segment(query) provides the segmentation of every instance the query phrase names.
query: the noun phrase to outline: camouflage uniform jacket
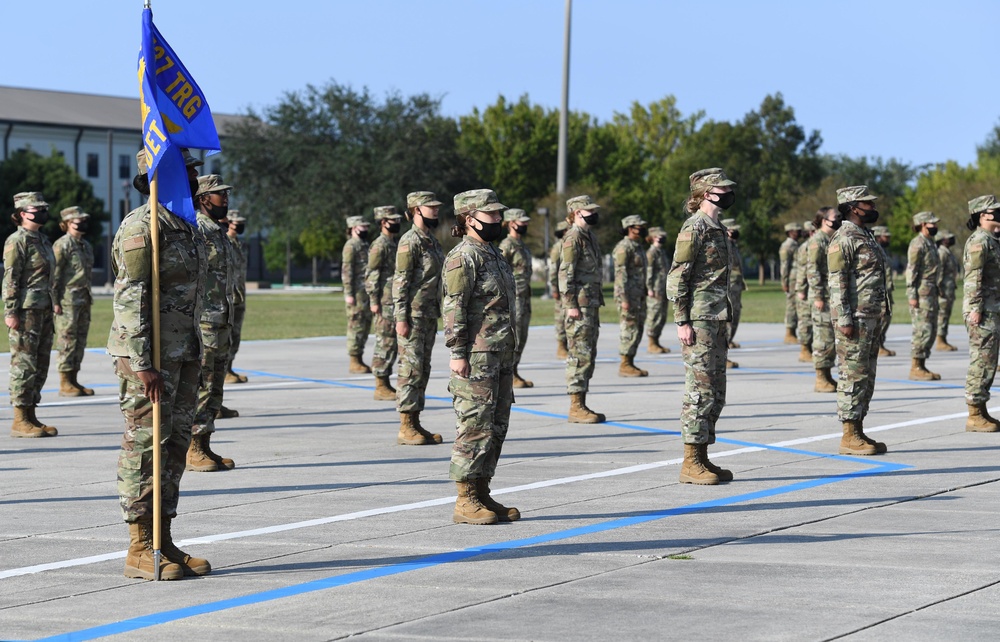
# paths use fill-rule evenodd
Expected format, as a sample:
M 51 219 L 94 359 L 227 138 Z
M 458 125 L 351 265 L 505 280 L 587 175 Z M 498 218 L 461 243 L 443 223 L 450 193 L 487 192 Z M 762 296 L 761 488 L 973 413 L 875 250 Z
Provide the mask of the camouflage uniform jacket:
M 396 254 L 396 265 L 393 279 L 392 294 L 394 302 L 395 322 L 409 322 L 411 317 L 419 317 L 427 319 L 438 319 L 441 315 L 441 305 L 442 287 L 441 272 L 444 262 L 444 255 L 441 245 L 435 237 L 414 225 L 401 237 Z
M 596 237 L 592 231 L 573 225 L 566 231 L 562 244 L 562 254 L 559 271 L 559 290 L 562 296 L 562 304 L 565 309 L 574 309 L 590 307 L 600 307 L 604 305 L 602 287 L 602 263 L 600 250 Z
M 949 247 L 939 246 L 938 251 L 940 268 L 938 282 L 938 290 L 940 298 L 954 300 L 960 267 L 957 259 Z
M 235 305 L 245 304 L 246 300 L 246 285 L 248 265 L 249 249 L 247 244 L 237 237 L 226 235 L 232 245 L 234 262 L 235 283 L 234 298 Z
M 234 322 L 235 274 L 235 263 L 233 248 L 224 230 L 214 221 L 203 213 L 199 212 L 197 216 L 198 228 L 202 233 L 205 240 L 206 258 L 204 297 L 201 314 L 201 323 L 213 327 L 232 326 Z
M 667 297 L 674 305 L 674 318 L 677 323 L 699 320 L 711 320 L 726 321 L 730 319 L 729 284 L 730 269 L 729 240 L 724 227 L 707 215 L 699 211 L 686 220 L 677 235 L 673 260 L 667 279 Z
M 918 234 L 910 243 L 908 251 L 908 258 L 906 274 L 907 292 L 907 300 L 918 300 L 920 307 L 926 307 L 930 303 L 932 308 L 937 306 L 938 293 L 937 286 L 940 270 L 940 261 L 935 242 L 922 234 Z
M 386 315 L 392 308 L 393 303 L 392 294 L 392 283 L 397 247 L 397 241 L 393 235 L 379 234 L 378 238 L 372 243 L 369 249 L 365 283 L 365 290 L 371 302 L 380 305 L 383 309 L 382 315 Z
M 514 276 L 516 294 L 520 298 L 530 298 L 531 294 L 530 282 L 532 274 L 532 259 L 531 254 L 522 240 L 513 238 L 508 235 L 499 243 L 499 248 L 503 256 L 511 266 Z
M 497 248 L 491 244 L 465 237 L 461 243 L 449 252 L 446 260 L 444 312 L 444 326 L 445 344 L 451 350 L 451 359 L 467 359 L 470 352 L 496 352 L 513 351 L 516 344 L 516 331 L 514 326 L 515 304 L 515 281 L 511 267 Z
M 730 265 L 730 293 L 740 293 L 747 289 L 743 273 L 743 260 L 736 241 L 729 239 Z
M 840 328 L 854 325 L 853 318 L 881 318 L 889 313 L 889 305 L 886 284 L 886 267 L 883 253 L 870 231 L 849 221 L 845 221 L 833 237 L 828 248 L 827 261 L 829 272 L 829 280 L 831 312 Z
M 159 255 L 160 278 L 161 362 L 200 361 L 202 343 L 199 323 L 204 298 L 206 254 L 204 237 L 198 230 L 159 205 L 158 218 L 160 242 Z M 112 267 L 115 278 L 113 309 L 114 315 L 107 348 L 110 355 L 129 358 L 131 368 L 135 371 L 152 369 L 152 245 L 150 231 L 150 209 L 147 203 L 128 214 L 118 229 L 112 245 Z
M 798 247 L 798 243 L 789 236 L 781 245 L 779 249 L 779 268 L 781 283 L 784 289 L 790 292 L 794 290 L 795 270 L 795 252 Z
M 356 237 L 352 236 L 347 241 L 342 252 L 342 279 L 345 297 L 351 297 L 356 299 L 356 304 L 367 306 L 367 295 L 365 285 L 366 268 L 369 260 L 369 248 L 367 242 Z
M 554 294 L 559 293 L 559 276 L 562 254 L 562 239 L 557 239 L 550 250 L 548 269 L 548 276 L 550 291 Z
M 981 228 L 977 228 L 970 236 L 965 245 L 963 261 L 965 273 L 964 288 L 963 314 L 967 315 L 971 312 L 1000 312 L 1000 240 Z
M 4 261 L 3 290 L 5 316 L 14 316 L 22 309 L 50 309 L 59 302 L 54 299 L 54 282 L 55 260 L 52 246 L 48 238 L 39 231 L 29 231 L 19 225 L 15 232 L 10 235 L 5 242 L 3 257 Z
M 647 291 L 652 291 L 657 298 L 665 298 L 667 272 L 669 268 L 666 249 L 661 246 L 657 246 L 654 242 L 647 251 L 646 256 L 647 261 L 646 284 Z
M 794 291 L 798 294 L 804 294 L 807 301 L 810 293 L 810 286 L 807 273 L 808 251 L 809 240 L 808 239 L 797 247 L 794 258 L 795 262 L 795 272 Z
M 91 244 L 85 240 L 75 238 L 68 233 L 58 239 L 53 245 L 55 259 L 54 292 L 55 301 L 63 305 L 85 305 L 92 302 L 91 290 L 94 253 Z
M 613 251 L 615 273 L 614 284 L 614 298 L 617 303 L 627 302 L 630 307 L 640 306 L 645 302 L 646 292 L 645 284 L 648 266 L 647 259 L 640 242 L 626 237 L 619 241 Z
M 828 305 L 830 298 L 828 264 L 827 259 L 828 249 L 832 238 L 825 230 L 819 230 L 808 240 L 808 245 L 806 267 L 807 277 L 809 284 L 809 291 L 814 302 L 822 302 Z

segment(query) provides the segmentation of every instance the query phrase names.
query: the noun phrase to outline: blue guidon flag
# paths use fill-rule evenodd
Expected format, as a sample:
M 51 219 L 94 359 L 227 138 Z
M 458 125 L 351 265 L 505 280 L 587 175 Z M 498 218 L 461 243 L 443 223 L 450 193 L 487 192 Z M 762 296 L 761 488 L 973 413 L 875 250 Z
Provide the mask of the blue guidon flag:
M 151 8 L 143 10 L 142 27 L 142 41 L 138 61 L 138 74 L 144 148 L 147 156 L 148 174 L 150 181 L 157 169 L 158 201 L 192 225 L 196 225 L 196 215 L 184 160 L 181 148 L 203 149 L 212 154 L 220 151 L 219 138 L 207 100 L 193 78 L 153 24 Z

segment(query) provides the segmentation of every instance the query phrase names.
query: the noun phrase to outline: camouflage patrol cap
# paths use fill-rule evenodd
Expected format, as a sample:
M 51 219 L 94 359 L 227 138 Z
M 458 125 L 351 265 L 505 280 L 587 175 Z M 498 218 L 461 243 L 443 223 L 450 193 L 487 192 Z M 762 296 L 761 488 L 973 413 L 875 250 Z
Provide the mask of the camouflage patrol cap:
M 970 215 L 990 210 L 1000 209 L 1000 202 L 998 202 L 995 195 L 984 195 L 974 198 L 968 202 L 969 212 Z
M 227 221 L 237 223 L 246 222 L 247 219 L 241 215 L 239 209 L 229 209 L 227 216 Z
M 346 225 L 348 229 L 355 227 L 365 227 L 369 226 L 369 222 L 361 216 L 349 216 L 346 220 Z
M 205 162 L 193 156 L 187 148 L 182 148 L 180 150 L 185 161 L 185 167 L 197 167 L 204 166 Z
M 77 206 L 71 206 L 60 211 L 61 221 L 68 222 L 77 219 L 81 219 L 90 218 L 89 214 L 83 211 L 81 207 Z
M 816 228 L 815 227 L 814 223 L 810 221 L 805 221 L 802 225 L 803 230 L 809 232 L 814 232 Z
M 665 237 L 667 236 L 666 232 L 663 228 L 658 226 L 653 226 L 655 227 L 649 228 L 648 235 L 653 238 L 661 237 Z
M 875 226 L 871 228 L 872 235 L 880 238 L 880 236 L 891 237 L 891 232 L 887 226 Z
M 934 239 L 937 243 L 943 240 L 951 239 L 955 239 L 955 235 L 951 232 L 945 229 L 942 229 L 935 235 Z
M 622 228 L 625 229 L 631 227 L 639 227 L 643 226 L 648 225 L 647 221 L 643 220 L 640 216 L 636 215 L 631 215 L 623 218 L 621 222 Z
M 557 223 L 555 228 L 557 232 L 560 231 L 565 231 L 569 226 L 568 222 L 565 220 L 561 220 Z
M 736 183 L 728 178 L 725 174 L 722 168 L 715 167 L 695 171 L 689 178 L 691 191 L 693 192 L 697 189 L 708 187 L 723 187 L 736 185 Z
M 567 212 L 572 213 L 578 210 L 595 211 L 600 211 L 600 206 L 592 200 L 589 195 L 580 195 L 568 199 L 566 203 Z
M 455 195 L 454 200 L 455 214 L 470 214 L 477 211 L 490 212 L 505 210 L 508 208 L 499 202 L 497 195 L 492 190 L 486 189 L 471 190 Z
M 509 222 L 530 222 L 531 219 L 523 209 L 515 208 L 509 208 L 504 213 L 504 221 Z
M 48 208 L 48 203 L 44 201 L 44 196 L 39 192 L 22 192 L 14 195 L 13 199 L 15 208 L 20 211 L 30 208 Z
M 803 227 L 800 223 L 796 222 L 792 222 L 784 224 L 784 231 L 788 232 L 791 231 L 802 231 Z
M 838 204 L 841 204 L 858 201 L 874 201 L 878 197 L 871 195 L 867 185 L 860 185 L 841 188 L 837 190 L 837 194 Z
M 940 221 L 940 219 L 930 211 L 924 211 L 913 215 L 912 219 L 914 225 L 918 225 L 926 223 L 935 223 Z
M 380 221 L 384 219 L 399 220 L 403 217 L 397 211 L 395 206 L 391 205 L 379 206 L 373 209 L 375 221 Z
M 198 177 L 198 189 L 195 196 L 200 196 L 206 194 L 224 191 L 233 189 L 232 187 L 223 183 L 221 175 L 215 174 L 209 174 Z
M 728 230 L 739 231 L 741 227 L 734 218 L 728 218 L 720 221 L 723 226 Z
M 141 149 L 136 153 L 136 158 L 138 174 L 143 175 L 148 174 L 148 164 L 145 149 Z
M 430 207 L 441 206 L 441 202 L 437 200 L 434 193 L 426 191 L 411 192 L 407 196 L 407 208 L 413 208 L 421 205 Z

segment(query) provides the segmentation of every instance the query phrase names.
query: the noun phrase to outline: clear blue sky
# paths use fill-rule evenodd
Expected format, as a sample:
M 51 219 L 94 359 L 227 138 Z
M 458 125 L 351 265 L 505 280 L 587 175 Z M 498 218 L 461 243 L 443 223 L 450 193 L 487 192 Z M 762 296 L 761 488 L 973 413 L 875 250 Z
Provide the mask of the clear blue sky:
M 824 152 L 891 157 L 918 164 L 954 159 L 967 164 L 1000 117 L 1000 85 L 996 72 L 1000 3 L 996 0 L 716 0 L 712 2 L 633 0 L 578 0 L 574 1 L 571 106 L 605 120 L 637 100 L 645 104 L 672 93 L 684 113 L 703 109 L 711 119 L 734 120 L 758 106 L 766 94 L 781 91 L 804 127 L 822 131 Z M 274 103 L 284 92 L 331 79 L 382 94 L 395 89 L 405 94 L 425 92 L 442 97 L 445 114 L 460 115 L 495 101 L 499 93 L 514 98 L 526 93 L 538 104 L 559 107 L 564 0 L 229 0 L 153 0 L 155 22 L 205 91 L 214 111 L 234 113 Z M 135 62 L 140 36 L 141 0 L 1 1 L 0 23 L 9 35 L 0 62 L 0 85 L 132 96 L 136 95 Z

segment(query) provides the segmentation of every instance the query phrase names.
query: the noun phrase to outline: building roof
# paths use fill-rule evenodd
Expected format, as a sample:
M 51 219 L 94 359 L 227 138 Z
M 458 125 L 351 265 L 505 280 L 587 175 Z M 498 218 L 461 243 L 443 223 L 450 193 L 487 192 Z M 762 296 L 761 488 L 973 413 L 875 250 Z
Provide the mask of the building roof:
M 92 128 L 96 129 L 140 132 L 139 99 L 79 93 L 0 86 L 0 121 L 30 124 Z M 241 121 L 242 116 L 213 112 L 213 117 L 220 134 L 224 133 L 228 125 Z

